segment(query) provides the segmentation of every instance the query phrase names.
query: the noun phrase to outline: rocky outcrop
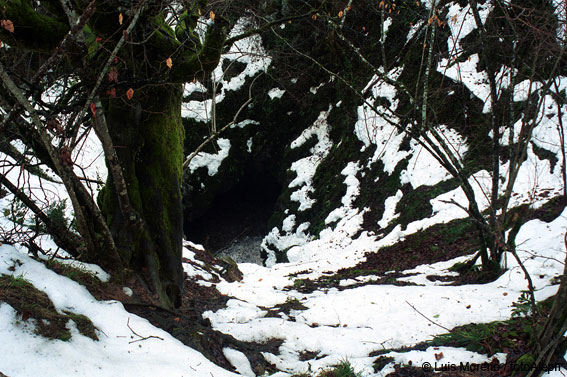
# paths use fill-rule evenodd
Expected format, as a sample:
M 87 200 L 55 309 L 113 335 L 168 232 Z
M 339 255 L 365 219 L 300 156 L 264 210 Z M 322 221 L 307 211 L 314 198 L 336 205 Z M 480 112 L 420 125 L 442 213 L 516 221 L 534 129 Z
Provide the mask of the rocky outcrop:
M 235 125 L 224 132 L 186 172 L 184 183 L 186 235 L 219 250 L 238 238 L 263 236 L 262 255 L 268 265 L 298 258 L 291 250 L 328 232 L 342 232 L 352 240 L 365 232 L 381 238 L 396 229 L 403 232 L 408 226 L 423 227 L 416 220 L 431 218 L 445 209 L 433 199 L 457 189 L 458 183 L 412 136 L 421 113 L 424 74 L 428 73 L 428 120 L 451 142 L 469 176 L 490 169 L 492 151 L 491 146 L 490 111 L 487 107 L 485 67 L 480 59 L 480 38 L 466 2 L 441 2 L 432 14 L 426 3 L 369 2 L 348 6 L 331 1 L 314 10 L 314 17 L 283 24 L 239 46 L 266 57 L 227 54 L 207 88 L 207 94 L 215 93 L 217 98 L 215 109 L 217 129 L 230 122 L 250 92 L 252 101 L 240 114 Z M 210 133 L 210 124 L 194 114 L 184 118 L 187 155 Z M 273 1 L 265 9 L 273 20 L 294 10 L 301 11 L 302 3 Z M 206 95 L 192 92 L 186 104 L 193 111 L 203 105 Z M 505 73 L 507 61 L 504 54 L 493 54 L 494 65 L 488 69 Z M 490 3 L 479 5 L 481 16 L 497 25 L 499 15 L 492 13 Z M 427 48 L 429 28 L 433 23 L 436 31 L 432 49 Z M 243 223 L 242 228 L 230 229 L 224 223 Z M 540 143 L 529 152 L 542 156 Z M 515 98 L 520 109 L 526 99 Z M 399 88 L 408 88 L 409 95 L 400 92 Z M 552 148 L 551 155 L 557 158 L 558 150 Z M 524 77 L 519 73 L 515 79 L 519 83 Z M 505 163 L 505 152 L 500 162 Z

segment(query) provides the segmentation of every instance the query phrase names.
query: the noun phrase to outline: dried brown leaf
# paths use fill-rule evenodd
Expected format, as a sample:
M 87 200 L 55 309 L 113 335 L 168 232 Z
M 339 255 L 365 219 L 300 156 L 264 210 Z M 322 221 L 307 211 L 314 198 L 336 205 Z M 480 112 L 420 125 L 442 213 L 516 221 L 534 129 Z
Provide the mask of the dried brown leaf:
M 0 26 L 11 33 L 14 33 L 14 25 L 12 21 L 10 20 L 0 20 Z
M 118 82 L 118 73 L 116 69 L 115 68 L 111 70 L 110 70 L 108 74 L 108 81 L 111 82 Z

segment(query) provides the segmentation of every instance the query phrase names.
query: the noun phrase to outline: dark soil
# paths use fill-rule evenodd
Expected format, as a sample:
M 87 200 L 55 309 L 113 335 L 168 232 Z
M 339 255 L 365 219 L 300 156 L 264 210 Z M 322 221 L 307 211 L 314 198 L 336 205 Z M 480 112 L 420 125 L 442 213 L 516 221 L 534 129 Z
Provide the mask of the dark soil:
M 94 340 L 98 340 L 95 330 L 95 328 L 90 319 L 82 315 L 70 312 L 59 313 L 47 295 L 22 278 L 4 275 L 0 275 L 0 301 L 8 304 L 17 311 L 22 321 L 26 321 L 29 319 L 35 319 L 35 332 L 39 335 L 51 339 L 57 339 L 65 341 L 70 340 L 72 336 L 66 325 L 69 320 L 73 320 L 81 334 Z
M 467 218 L 454 220 L 448 223 L 434 225 L 426 230 L 408 236 L 403 240 L 393 245 L 383 248 L 376 252 L 365 253 L 366 260 L 353 267 L 342 269 L 335 273 L 331 273 L 315 280 L 297 278 L 289 289 L 294 289 L 303 293 L 309 293 L 318 289 L 335 288 L 341 290 L 369 284 L 412 285 L 412 283 L 397 280 L 401 277 L 410 276 L 401 272 L 412 269 L 420 265 L 446 261 L 462 256 L 471 255 L 479 249 L 478 233 L 472 220 Z M 536 218 L 546 222 L 551 222 L 561 214 L 565 206 L 565 199 L 561 196 L 552 199 L 541 207 L 535 210 L 529 210 L 527 206 L 519 207 L 511 210 L 509 218 L 520 216 L 523 223 Z M 430 281 L 443 281 L 448 282 L 452 285 L 478 284 L 486 283 L 495 280 L 501 272 L 485 272 L 469 269 L 461 272 L 459 276 L 452 277 L 444 276 L 427 276 Z M 344 287 L 340 286 L 341 280 L 367 275 L 377 275 L 381 277 L 370 281 Z
M 157 299 L 147 288 L 142 279 L 132 274 L 104 283 L 87 273 L 82 273 L 65 265 L 50 263 L 49 267 L 62 274 L 70 277 L 85 285 L 92 295 L 99 300 L 119 300 L 128 311 L 146 319 L 155 326 L 166 331 L 184 344 L 200 352 L 213 362 L 228 370 L 235 370 L 221 351 L 226 347 L 241 351 L 247 355 L 253 369 L 257 375 L 275 371 L 275 367 L 267 363 L 260 352 L 270 352 L 278 355 L 282 340 L 274 339 L 262 344 L 239 341 L 231 336 L 214 330 L 208 320 L 201 316 L 207 310 L 215 311 L 225 307 L 228 298 L 222 295 L 213 287 L 204 286 L 197 283 L 197 278 L 185 279 L 185 291 L 181 307 L 174 310 L 167 310 L 157 305 Z M 215 259 L 209 252 L 194 250 L 196 258 L 204 263 L 213 276 L 212 282 L 220 282 L 219 275 L 228 281 L 237 281 L 243 278 L 236 264 L 229 260 Z M 6 301 L 6 284 L 3 276 L 0 280 L 0 301 Z M 125 285 L 134 291 L 131 297 L 122 292 Z M 29 295 L 23 301 L 27 303 L 38 302 L 36 298 L 29 299 Z M 39 301 L 41 307 L 49 307 L 47 302 Z M 71 319 L 75 320 L 80 330 L 81 326 L 74 315 Z M 196 263 L 185 259 L 183 263 Z M 10 294 L 9 298 L 18 296 Z M 65 318 L 63 326 L 69 318 Z
M 471 220 L 465 219 L 458 219 L 445 224 L 436 224 L 425 231 L 410 235 L 404 240 L 393 245 L 381 249 L 377 252 L 366 253 L 366 260 L 351 268 L 340 270 L 338 274 L 349 275 L 363 275 L 359 272 L 364 271 L 379 275 L 383 274 L 388 271 L 401 271 L 411 269 L 423 264 L 430 264 L 448 260 L 473 253 L 478 247 L 477 233 Z
M 246 354 L 255 373 L 261 376 L 266 371 L 274 371 L 275 367 L 267 363 L 260 352 L 270 352 L 278 355 L 282 341 L 278 339 L 263 343 L 242 342 L 230 336 L 212 329 L 210 322 L 202 317 L 203 312 L 210 310 L 215 311 L 226 306 L 227 297 L 223 296 L 213 287 L 206 287 L 198 284 L 196 280 L 185 280 L 185 293 L 181 307 L 173 311 L 169 311 L 152 304 L 138 303 L 124 303 L 125 308 L 130 312 L 145 318 L 155 326 L 166 331 L 184 344 L 200 352 L 217 365 L 229 370 L 235 370 L 222 352 L 223 348 L 228 347 L 242 352 Z

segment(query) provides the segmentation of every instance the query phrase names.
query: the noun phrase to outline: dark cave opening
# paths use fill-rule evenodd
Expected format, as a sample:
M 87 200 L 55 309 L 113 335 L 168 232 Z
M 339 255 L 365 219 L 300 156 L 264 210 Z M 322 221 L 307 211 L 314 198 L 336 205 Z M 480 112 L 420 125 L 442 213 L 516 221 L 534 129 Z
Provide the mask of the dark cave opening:
M 203 214 L 184 223 L 184 231 L 187 239 L 203 245 L 209 251 L 216 253 L 226 249 L 231 245 L 242 239 L 264 236 L 268 231 L 268 222 L 274 211 L 277 199 L 281 192 L 281 187 L 277 180 L 268 173 L 253 172 L 244 175 L 236 184 L 227 191 L 218 195 L 209 209 Z

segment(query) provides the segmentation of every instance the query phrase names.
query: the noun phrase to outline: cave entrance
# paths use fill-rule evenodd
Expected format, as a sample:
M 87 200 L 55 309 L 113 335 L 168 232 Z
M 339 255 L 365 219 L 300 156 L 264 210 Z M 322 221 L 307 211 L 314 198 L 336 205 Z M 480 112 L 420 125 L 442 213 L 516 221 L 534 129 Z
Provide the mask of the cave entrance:
M 268 232 L 268 221 L 274 211 L 277 199 L 281 192 L 281 185 L 270 174 L 254 172 L 244 175 L 237 184 L 224 193 L 218 194 L 211 206 L 204 214 L 185 222 L 184 229 L 186 238 L 194 242 L 202 244 L 206 249 L 217 255 L 228 255 L 238 262 L 247 262 L 260 263 L 260 243 L 262 239 Z

